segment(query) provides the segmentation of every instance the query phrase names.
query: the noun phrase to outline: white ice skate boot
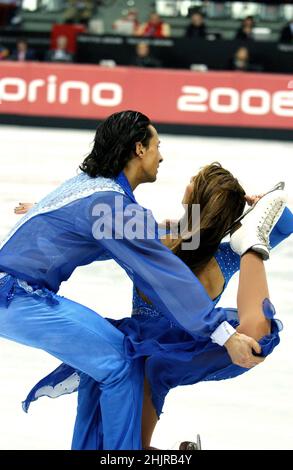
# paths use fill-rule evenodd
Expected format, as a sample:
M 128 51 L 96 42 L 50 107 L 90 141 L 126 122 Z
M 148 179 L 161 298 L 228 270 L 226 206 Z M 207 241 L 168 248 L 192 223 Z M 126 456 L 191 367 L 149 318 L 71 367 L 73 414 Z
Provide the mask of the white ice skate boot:
M 197 441 L 195 442 L 191 441 L 187 441 L 181 442 L 180 447 L 179 445 L 179 450 L 202 450 L 201 443 L 200 435 L 198 433 L 197 436 Z
M 246 214 L 241 221 L 241 226 L 231 235 L 230 244 L 232 249 L 241 256 L 250 249 L 260 254 L 265 261 L 269 258 L 269 236 L 274 226 L 279 219 L 285 207 L 286 201 L 286 192 L 282 189 L 274 189 L 264 195 Z

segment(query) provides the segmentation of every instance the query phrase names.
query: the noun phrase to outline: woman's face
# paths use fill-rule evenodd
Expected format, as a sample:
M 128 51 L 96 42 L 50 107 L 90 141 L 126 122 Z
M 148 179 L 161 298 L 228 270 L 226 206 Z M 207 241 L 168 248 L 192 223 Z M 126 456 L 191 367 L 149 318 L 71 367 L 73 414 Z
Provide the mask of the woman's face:
M 182 204 L 188 204 L 188 203 L 193 192 L 194 186 L 194 182 L 195 176 L 192 176 L 189 183 L 186 187 L 184 195 L 182 200 Z

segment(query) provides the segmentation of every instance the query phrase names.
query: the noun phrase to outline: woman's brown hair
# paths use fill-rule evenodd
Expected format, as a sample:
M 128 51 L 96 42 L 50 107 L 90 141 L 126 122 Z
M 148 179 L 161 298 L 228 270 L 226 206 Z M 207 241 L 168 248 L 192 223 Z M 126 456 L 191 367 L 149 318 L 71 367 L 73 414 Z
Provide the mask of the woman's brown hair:
M 202 168 L 200 172 L 194 177 L 193 182 L 194 186 L 192 194 L 188 202 L 188 228 L 189 234 L 198 235 L 198 230 L 200 237 L 200 244 L 198 248 L 194 250 L 186 250 L 182 244 L 183 241 L 188 241 L 183 232 L 178 238 L 169 245 L 173 252 L 186 263 L 193 272 L 198 273 L 210 260 L 215 254 L 224 235 L 232 224 L 243 212 L 245 205 L 245 191 L 235 177 L 227 170 L 222 167 L 219 162 L 215 162 Z M 192 204 L 200 204 L 200 226 L 192 221 Z

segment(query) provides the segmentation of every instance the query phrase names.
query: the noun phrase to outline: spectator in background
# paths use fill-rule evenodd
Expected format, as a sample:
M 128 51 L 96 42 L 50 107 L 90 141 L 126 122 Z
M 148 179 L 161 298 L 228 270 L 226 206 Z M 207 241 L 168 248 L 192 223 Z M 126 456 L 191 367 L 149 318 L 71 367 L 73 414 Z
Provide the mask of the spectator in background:
M 141 42 L 136 45 L 136 55 L 133 61 L 132 65 L 139 67 L 141 67 L 156 68 L 161 67 L 161 62 L 150 54 L 150 48 L 148 44 L 144 42 Z
M 137 29 L 139 25 L 138 17 L 138 13 L 136 9 L 132 9 L 127 11 L 125 15 L 118 19 L 113 23 L 112 28 L 116 31 L 114 32 L 121 35 L 125 35 L 134 36 L 136 33 Z
M 160 17 L 157 13 L 151 13 L 150 17 L 148 22 L 144 23 L 140 26 L 137 29 L 136 36 L 148 37 L 161 38 L 168 37 L 171 35 L 171 31 L 170 26 L 169 24 L 163 22 Z
M 35 60 L 35 52 L 34 50 L 29 48 L 28 45 L 27 41 L 24 39 L 19 39 L 16 44 L 16 48 L 13 52 L 12 51 L 11 60 L 18 61 L 28 61 Z
M 206 36 L 206 26 L 204 20 L 203 14 L 199 11 L 197 11 L 192 13 L 191 18 L 191 22 L 187 27 L 185 33 L 185 37 L 192 38 L 205 38 Z
M 242 23 L 236 34 L 235 39 L 244 40 L 249 40 L 253 39 L 253 34 L 252 36 L 254 25 L 254 20 L 252 16 L 247 16 L 242 22 Z
M 0 45 L 0 61 L 5 60 L 9 55 L 9 51 L 6 47 L 1 44 Z
M 263 71 L 263 67 L 259 64 L 253 63 L 252 64 L 251 57 L 249 50 L 245 47 L 241 47 L 236 50 L 236 51 L 231 61 L 230 60 L 230 65 L 229 69 L 237 71 L 244 71 L 259 72 Z
M 233 70 L 244 71 L 248 71 L 250 66 L 250 55 L 249 50 L 245 47 L 241 47 L 236 50 L 236 51 L 232 59 L 230 68 Z
M 291 19 L 291 21 L 281 30 L 280 41 L 282 43 L 289 43 L 293 44 L 293 19 Z
M 47 53 L 46 58 L 45 60 L 51 62 L 72 62 L 73 60 L 73 55 L 67 50 L 68 40 L 66 36 L 58 36 L 56 42 L 56 48 L 51 50 Z

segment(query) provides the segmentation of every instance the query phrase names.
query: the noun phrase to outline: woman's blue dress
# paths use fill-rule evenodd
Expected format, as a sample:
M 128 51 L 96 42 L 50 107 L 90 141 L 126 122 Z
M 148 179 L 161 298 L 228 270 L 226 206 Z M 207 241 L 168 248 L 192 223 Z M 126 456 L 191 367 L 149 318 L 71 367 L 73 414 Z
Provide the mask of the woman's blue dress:
M 107 319 L 110 323 L 120 330 L 125 336 L 125 350 L 129 359 L 135 361 L 140 359 L 145 362 L 145 374 L 150 384 L 153 402 L 158 416 L 161 414 L 165 399 L 170 389 L 180 385 L 189 385 L 203 381 L 220 380 L 232 378 L 242 374 L 248 370 L 232 364 L 226 349 L 217 345 L 207 338 L 199 338 L 195 341 L 193 337 L 169 320 L 156 308 L 142 299 L 134 286 L 133 297 L 133 308 L 132 317 L 119 320 Z M 103 431 L 100 414 L 99 393 L 99 384 L 85 374 L 65 364 L 61 364 L 57 369 L 39 382 L 31 391 L 22 406 L 26 412 L 32 402 L 43 396 L 49 396 L 54 397 L 79 390 L 79 404 L 73 442 L 73 449 L 101 449 L 101 438 Z M 263 304 L 264 315 L 271 320 L 271 334 L 264 337 L 259 341 L 262 348 L 262 355 L 267 357 L 280 342 L 279 334 L 282 327 L 280 320 L 274 319 L 275 311 L 273 305 L 266 299 Z M 224 278 L 224 290 L 232 276 L 240 267 L 240 257 L 232 251 L 228 243 L 222 243 L 215 256 Z M 290 235 L 293 231 L 293 215 L 287 207 L 270 235 L 270 246 L 274 247 Z M 239 323 L 236 309 L 225 309 L 226 319 L 232 326 L 237 327 Z M 214 300 L 215 306 L 221 296 Z M 143 392 L 141 388 L 141 401 L 143 396 Z

